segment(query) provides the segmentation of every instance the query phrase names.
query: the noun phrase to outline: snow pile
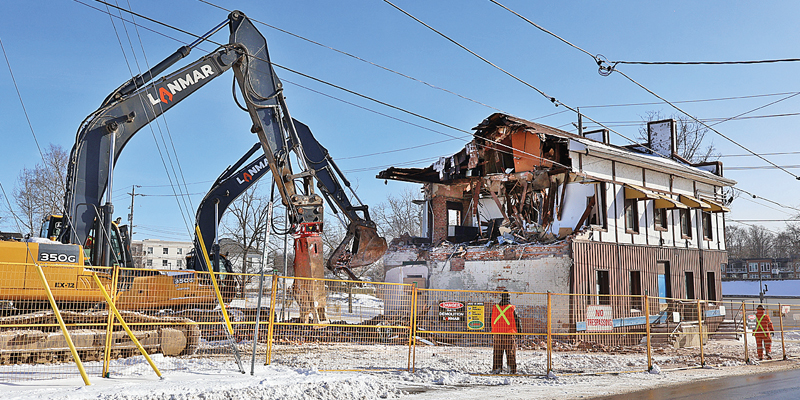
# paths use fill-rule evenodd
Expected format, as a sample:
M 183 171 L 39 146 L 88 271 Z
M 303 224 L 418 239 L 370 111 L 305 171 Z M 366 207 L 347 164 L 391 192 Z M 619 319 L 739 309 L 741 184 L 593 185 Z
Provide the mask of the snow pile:
M 91 375 L 92 386 L 83 386 L 80 378 L 49 381 L 44 385 L 40 382 L 26 382 L 4 388 L 3 398 L 16 400 L 35 398 L 40 400 L 53 399 L 64 399 L 68 400 L 90 398 L 104 400 L 154 400 L 158 399 L 191 400 L 197 399 L 208 400 L 241 398 L 293 400 L 303 398 L 330 400 L 338 399 L 397 398 L 403 393 L 391 382 L 372 375 L 351 373 L 324 373 L 314 369 L 295 369 L 284 366 L 257 366 L 255 376 L 243 375 L 232 369 L 233 364 L 229 362 L 199 359 L 181 359 L 158 357 L 154 359 L 158 365 L 175 364 L 170 367 L 184 370 L 165 374 L 165 379 L 158 379 L 142 356 L 123 360 L 115 360 L 111 379 L 104 379 Z
M 383 309 L 384 305 L 383 300 L 374 296 L 366 294 L 357 293 L 352 295 L 353 306 L 356 307 L 378 309 Z M 347 292 L 328 292 L 328 302 L 339 302 L 346 303 L 349 301 Z

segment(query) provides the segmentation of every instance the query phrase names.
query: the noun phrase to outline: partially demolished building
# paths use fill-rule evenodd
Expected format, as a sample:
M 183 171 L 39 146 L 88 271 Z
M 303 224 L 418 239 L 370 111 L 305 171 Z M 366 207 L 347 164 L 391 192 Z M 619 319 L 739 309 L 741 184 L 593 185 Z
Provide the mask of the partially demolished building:
M 736 183 L 722 176 L 722 163 L 691 164 L 676 154 L 676 129 L 672 119 L 648 123 L 648 144 L 622 146 L 610 145 L 608 131 L 600 130 L 578 135 L 496 112 L 475 128 L 476 137 L 458 152 L 425 168 L 390 168 L 380 172 L 378 178 L 420 183 L 424 194 L 423 238 L 399 238 L 392 243 L 384 260 L 387 281 L 415 281 L 430 288 L 569 293 L 576 294 L 643 295 L 714 300 L 721 299 L 721 265 L 727 262 L 724 235 L 724 212 L 728 211 L 722 189 Z M 622 308 L 641 308 L 640 300 L 597 296 L 589 302 L 610 304 L 625 301 L 633 304 L 613 304 Z

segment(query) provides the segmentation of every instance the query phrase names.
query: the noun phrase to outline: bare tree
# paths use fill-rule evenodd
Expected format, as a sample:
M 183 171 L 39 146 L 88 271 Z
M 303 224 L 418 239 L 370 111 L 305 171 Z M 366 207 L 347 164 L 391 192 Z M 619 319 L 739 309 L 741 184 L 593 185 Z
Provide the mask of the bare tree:
M 50 144 L 43 152 L 43 160 L 32 168 L 23 168 L 18 177 L 13 196 L 19 216 L 27 233 L 32 235 L 36 233 L 44 217 L 48 215 L 62 213 L 63 197 L 65 188 L 66 172 L 69 155 L 61 146 Z
M 725 230 L 726 248 L 730 259 L 739 259 L 746 258 L 749 253 L 747 249 L 747 240 L 748 234 L 747 230 L 732 224 L 725 224 Z
M 229 206 L 222 223 L 220 236 L 227 236 L 234 244 L 227 248 L 228 256 L 233 265 L 238 266 L 238 272 L 245 274 L 257 273 L 260 265 L 251 261 L 251 255 L 260 255 L 268 244 L 264 243 L 265 231 L 271 227 L 267 224 L 269 196 L 259 192 L 259 184 L 255 184 L 243 193 Z M 253 277 L 249 275 L 238 275 L 240 287 L 244 289 Z
M 703 146 L 703 142 L 705 135 L 710 131 L 707 127 L 694 120 L 682 115 L 674 114 L 668 117 L 664 117 L 659 111 L 648 111 L 642 118 L 644 122 L 657 121 L 667 119 L 675 119 L 676 125 L 677 138 L 676 136 L 677 147 L 676 151 L 678 155 L 692 163 L 706 162 L 719 157 L 713 142 L 707 146 Z M 639 131 L 638 139 L 643 142 L 647 142 L 648 138 L 646 123 Z
M 406 234 L 412 236 L 420 236 L 422 219 L 422 206 L 414 203 L 418 194 L 410 188 L 406 188 L 395 196 L 390 194 L 386 201 L 378 204 L 371 213 L 374 220 L 385 237 L 388 241 Z

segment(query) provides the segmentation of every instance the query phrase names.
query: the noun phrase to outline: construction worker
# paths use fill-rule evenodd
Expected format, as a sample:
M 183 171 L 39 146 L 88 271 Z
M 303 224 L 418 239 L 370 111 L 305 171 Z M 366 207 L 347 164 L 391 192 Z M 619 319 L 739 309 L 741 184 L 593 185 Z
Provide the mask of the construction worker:
M 492 332 L 495 333 L 493 340 L 493 361 L 492 374 L 498 374 L 502 371 L 503 363 L 503 353 L 505 352 L 507 361 L 511 374 L 516 374 L 516 351 L 515 334 L 520 331 L 519 324 L 519 319 L 516 314 L 514 305 L 510 304 L 510 296 L 508 292 L 504 290 L 501 294 L 501 301 L 492 308 L 491 323 Z
M 770 317 L 766 314 L 763 306 L 759 305 L 757 308 L 756 317 L 756 326 L 754 334 L 756 342 L 758 360 L 762 360 L 764 355 L 770 360 L 773 358 L 770 356 L 771 348 L 771 340 L 770 336 L 774 329 Z

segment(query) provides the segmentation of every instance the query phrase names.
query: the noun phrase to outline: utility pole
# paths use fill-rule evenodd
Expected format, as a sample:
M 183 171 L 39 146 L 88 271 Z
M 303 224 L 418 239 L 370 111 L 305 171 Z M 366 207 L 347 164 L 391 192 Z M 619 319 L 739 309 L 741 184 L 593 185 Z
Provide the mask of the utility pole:
M 135 190 L 136 188 L 140 188 L 142 186 L 138 185 L 132 185 L 132 192 L 128 193 L 131 197 L 130 213 L 128 215 L 128 224 L 130 228 L 130 232 L 129 234 L 131 241 L 134 233 L 133 217 L 134 213 L 134 199 L 136 195 Z

